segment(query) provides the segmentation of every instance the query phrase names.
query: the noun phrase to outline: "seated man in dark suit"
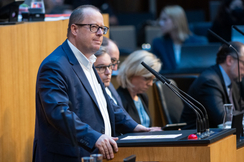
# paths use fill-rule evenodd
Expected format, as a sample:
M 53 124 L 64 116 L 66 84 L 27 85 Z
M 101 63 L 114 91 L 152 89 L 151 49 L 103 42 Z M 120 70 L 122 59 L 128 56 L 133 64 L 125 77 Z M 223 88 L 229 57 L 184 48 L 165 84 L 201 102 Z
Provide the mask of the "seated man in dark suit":
M 214 128 L 223 122 L 224 113 L 224 109 L 223 105 L 231 102 L 234 106 L 235 110 L 242 110 L 242 105 L 241 108 L 239 102 L 241 99 L 239 91 L 240 90 L 236 82 L 238 78 L 238 62 L 237 55 L 233 49 L 224 44 L 222 45 L 217 54 L 216 65 L 212 66 L 204 71 L 198 78 L 194 81 L 189 90 L 189 95 L 190 95 L 197 100 L 206 108 L 209 118 L 209 122 L 210 128 Z M 196 128 L 196 116 L 193 110 L 189 107 L 185 106 L 183 110 L 181 118 L 181 122 L 187 122 L 185 129 L 191 129 Z M 237 50 L 239 54 L 240 78 L 244 77 L 244 44 L 239 42 L 231 42 L 230 44 Z
M 112 40 L 108 38 L 104 37 L 102 44 L 102 45 L 105 49 L 108 55 L 110 56 L 112 65 L 113 65 L 112 68 L 113 71 L 117 71 L 118 70 L 118 66 L 120 62 L 119 60 L 120 54 L 118 46 Z M 123 107 L 123 105 L 120 97 L 116 90 L 111 82 L 106 86 L 105 84 L 107 94 L 112 98 L 113 98 L 116 104 L 122 107 Z M 99 55 L 102 53 L 98 51 L 95 55 L 97 56 Z M 96 62 L 99 60 L 98 58 Z M 111 74 L 112 76 L 112 71 Z M 97 53 L 98 55 L 96 55 Z
M 101 46 L 99 50 L 95 53 L 95 55 L 97 58 L 95 63 L 94 64 L 95 67 L 103 83 L 104 83 L 105 89 L 107 93 L 114 102 L 115 103 L 120 106 L 123 107 L 121 100 L 121 99 L 118 94 L 116 90 L 112 91 L 108 88 L 110 87 L 113 86 L 111 82 L 112 72 L 112 70 L 114 66 L 111 61 L 111 57 L 110 56 L 107 52 L 106 48 L 103 46 Z
M 93 54 L 100 49 L 103 38 L 103 34 L 107 34 L 108 27 L 104 26 L 103 17 L 99 10 L 95 7 L 90 5 L 85 5 L 74 10 L 70 17 L 68 28 L 67 40 L 44 59 L 39 68 L 36 85 L 36 117 L 35 134 L 33 148 L 33 161 L 38 162 L 75 162 L 84 156 L 89 156 L 94 153 L 102 153 L 104 158 L 111 159 L 114 157 L 114 152 L 118 151 L 117 143 L 114 141 L 119 139 L 115 137 L 115 131 L 123 133 L 148 131 L 152 130 L 137 123 L 126 113 L 108 97 L 103 84 L 95 69 L 93 64 L 97 58 Z M 73 137 L 78 146 L 73 146 L 71 140 Z M 64 119 L 61 112 L 64 111 Z M 68 128 L 72 130 L 70 135 Z

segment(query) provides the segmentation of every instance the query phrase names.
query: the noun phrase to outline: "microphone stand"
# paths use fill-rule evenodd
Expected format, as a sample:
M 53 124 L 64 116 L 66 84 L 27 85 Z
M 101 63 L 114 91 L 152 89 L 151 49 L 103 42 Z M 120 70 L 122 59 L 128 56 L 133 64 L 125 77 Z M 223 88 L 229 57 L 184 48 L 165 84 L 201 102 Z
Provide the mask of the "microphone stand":
M 181 99 L 194 111 L 197 117 L 196 125 L 197 129 L 197 133 L 200 138 L 201 136 L 201 134 L 204 129 L 203 126 L 203 119 L 202 121 L 201 116 L 199 112 L 201 112 L 201 114 L 203 114 L 202 111 L 191 102 L 187 99 L 180 93 L 172 87 L 171 86 L 171 85 L 167 83 L 163 77 L 162 77 L 153 69 L 143 62 L 140 63 L 149 71 L 159 80 L 169 88 Z
M 197 126 L 198 124 L 197 129 L 198 135 L 201 135 L 201 133 L 205 132 L 206 128 L 205 121 L 203 118 L 204 118 L 203 112 L 191 102 L 178 91 L 171 86 L 173 84 L 168 84 L 165 80 L 164 84 L 170 89 L 182 100 L 191 108 L 196 112 L 197 112 L 198 115 Z M 198 129 L 199 127 L 199 131 Z
M 234 25 L 232 27 L 244 36 L 244 32 L 243 32 L 238 28 Z M 240 85 L 240 92 L 241 98 L 243 95 L 242 89 L 243 87 L 240 80 L 239 87 Z M 241 103 L 240 101 L 240 105 L 241 107 Z M 239 79 L 241 80 L 241 78 Z
M 234 25 L 232 27 L 244 36 L 244 32 L 243 32 L 238 28 Z
M 167 83 L 174 87 L 175 90 L 176 88 L 176 91 L 180 91 L 180 93 L 184 94 L 184 95 L 196 103 L 201 106 L 204 111 L 205 117 L 204 116 L 202 113 L 203 117 L 203 123 L 205 123 L 205 127 L 204 132 L 208 133 L 206 134 L 208 135 L 210 131 L 209 126 L 209 120 L 208 115 L 206 109 L 202 104 L 186 93 L 173 84 L 172 83 L 172 82 L 167 79 L 167 78 L 162 75 L 161 74 L 162 79 L 163 77 L 165 81 L 166 80 Z M 200 112 L 202 112 L 199 108 L 195 106 Z M 186 99 L 187 101 L 187 98 Z
M 239 60 L 239 56 L 238 52 L 232 45 L 222 38 L 212 31 L 213 30 L 208 29 L 208 31 L 223 43 L 227 45 L 228 47 L 233 49 L 234 50 L 237 57 L 237 62 L 238 60 L 237 64 L 238 62 L 238 77 L 237 81 L 239 82 L 239 86 L 240 90 L 239 89 L 240 93 L 240 97 L 242 97 L 241 92 L 242 89 L 240 88 L 242 87 L 241 82 L 240 73 Z M 241 99 L 237 102 L 239 102 L 239 106 L 241 109 Z M 236 26 L 235 29 L 237 29 Z

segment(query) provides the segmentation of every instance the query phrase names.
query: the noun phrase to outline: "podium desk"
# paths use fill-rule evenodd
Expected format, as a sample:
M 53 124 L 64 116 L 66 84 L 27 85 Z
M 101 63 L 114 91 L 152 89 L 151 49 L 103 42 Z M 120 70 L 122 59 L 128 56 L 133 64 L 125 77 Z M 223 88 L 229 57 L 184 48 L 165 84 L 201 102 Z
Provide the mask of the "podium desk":
M 241 136 L 240 141 L 237 142 L 237 146 L 236 155 L 237 156 L 236 159 L 237 162 L 243 162 L 244 160 L 244 137 L 242 137 Z
M 136 155 L 136 161 L 149 161 L 172 162 L 235 162 L 237 157 L 236 144 L 236 136 L 231 132 L 225 132 L 224 135 L 218 135 L 209 140 L 189 141 L 189 144 L 186 139 L 181 141 L 173 140 L 175 141 L 167 140 L 168 142 L 157 142 L 149 144 L 149 143 L 138 142 L 138 146 L 126 146 L 120 143 L 121 137 L 118 142 L 119 150 L 115 155 L 114 159 L 110 160 L 103 160 L 105 161 L 116 162 L 123 161 L 124 158 L 134 154 Z M 134 142 L 133 145 L 137 145 Z

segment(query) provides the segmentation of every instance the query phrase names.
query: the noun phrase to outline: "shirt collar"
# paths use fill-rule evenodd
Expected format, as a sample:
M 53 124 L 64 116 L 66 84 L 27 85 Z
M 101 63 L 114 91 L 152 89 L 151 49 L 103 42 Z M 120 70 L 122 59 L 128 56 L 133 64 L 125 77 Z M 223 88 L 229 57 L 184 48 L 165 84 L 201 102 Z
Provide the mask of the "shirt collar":
M 91 69 L 93 64 L 96 60 L 97 57 L 93 54 L 94 55 L 92 55 L 88 58 L 78 49 L 68 40 L 67 39 L 68 44 L 70 47 L 75 56 L 79 62 L 81 64 L 88 69 Z
M 231 81 L 229 77 L 225 71 L 222 67 L 223 66 L 219 65 L 220 70 L 222 74 L 225 84 L 226 88 L 228 88 L 228 87 L 231 83 Z

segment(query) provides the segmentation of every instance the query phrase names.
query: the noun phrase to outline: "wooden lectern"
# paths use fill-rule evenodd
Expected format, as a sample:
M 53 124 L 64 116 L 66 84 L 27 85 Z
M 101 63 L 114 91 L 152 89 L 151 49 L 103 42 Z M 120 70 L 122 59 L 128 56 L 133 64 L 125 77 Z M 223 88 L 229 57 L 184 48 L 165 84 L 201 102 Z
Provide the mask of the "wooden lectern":
M 111 160 L 105 160 L 103 161 L 118 162 L 122 162 L 124 158 L 134 154 L 136 155 L 136 161 L 140 161 L 175 162 L 232 162 L 236 161 L 236 136 L 231 134 L 226 134 L 226 136 L 214 142 L 210 142 L 210 144 L 194 144 L 194 142 L 190 142 L 189 144 L 181 144 L 180 141 L 178 146 L 176 141 L 172 141 L 172 143 L 153 146 L 155 143 L 151 145 L 146 146 L 124 147 L 119 147 L 119 152 L 115 153 L 115 158 Z M 212 138 L 216 138 L 218 135 Z

